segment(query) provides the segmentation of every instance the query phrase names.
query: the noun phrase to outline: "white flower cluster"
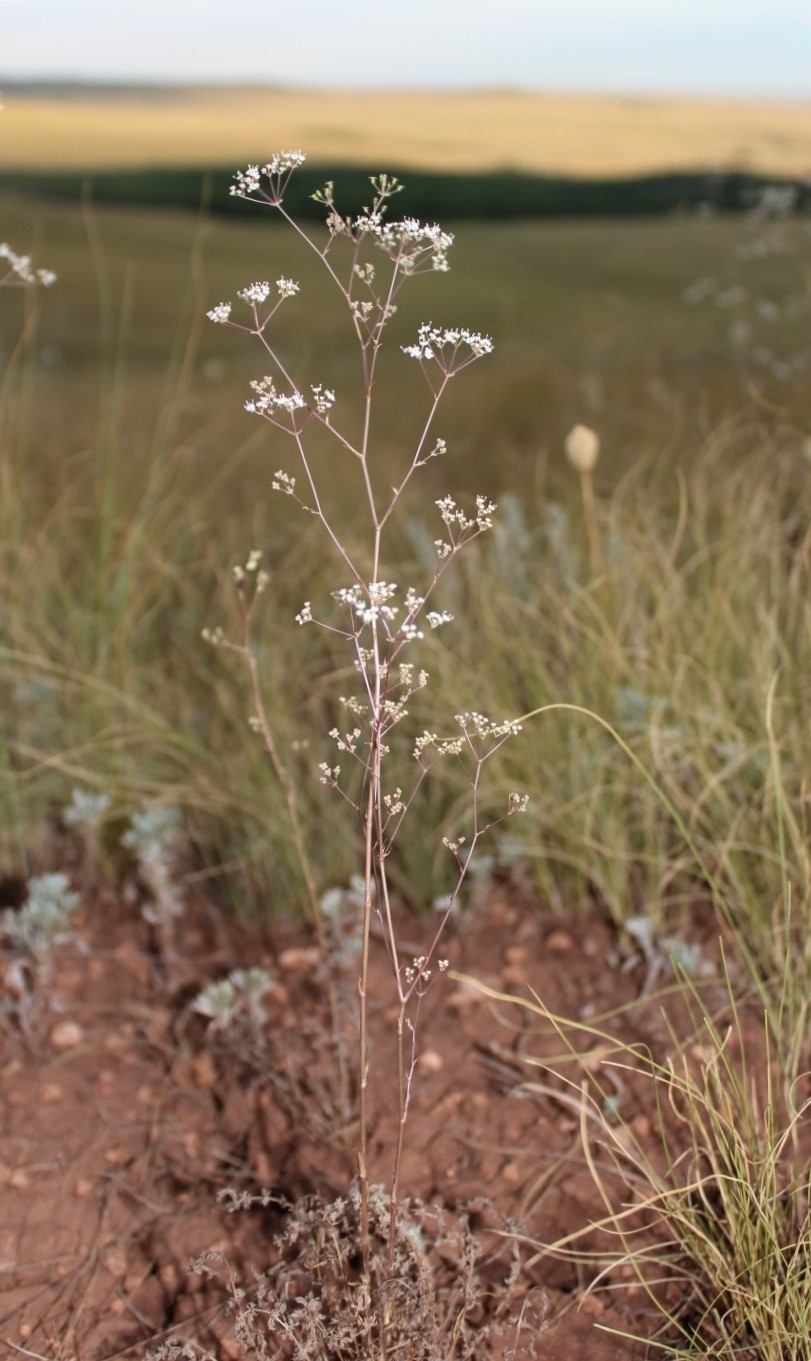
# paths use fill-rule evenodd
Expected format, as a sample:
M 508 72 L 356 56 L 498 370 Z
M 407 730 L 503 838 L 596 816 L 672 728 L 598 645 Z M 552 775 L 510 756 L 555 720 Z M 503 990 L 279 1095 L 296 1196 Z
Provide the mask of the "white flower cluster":
M 273 477 L 271 483 L 271 487 L 274 491 L 278 491 L 288 495 L 295 495 L 296 479 L 283 470 L 278 470 Z
M 355 696 L 339 696 L 339 703 L 346 709 L 356 717 L 364 718 L 368 712 L 368 706 L 362 703 Z
M 272 376 L 266 376 L 262 379 L 251 381 L 250 386 L 257 394 L 257 399 L 245 402 L 245 408 L 247 412 L 261 415 L 281 410 L 290 414 L 307 406 L 302 394 L 296 390 L 288 395 L 279 393 L 276 389 Z
M 223 302 L 216 305 L 206 313 L 209 320 L 216 324 L 224 324 L 229 323 L 232 306 L 231 302 Z
M 270 296 L 272 289 L 270 282 L 265 280 L 255 282 L 238 291 L 237 295 L 242 301 L 255 306 L 263 304 Z M 208 319 L 217 324 L 225 324 L 230 321 L 232 306 L 231 302 L 220 302 L 207 312 Z M 300 291 L 299 283 L 281 276 L 276 282 L 275 286 L 280 299 L 292 297 Z
M 239 297 L 246 302 L 259 304 L 264 303 L 271 294 L 271 284 L 267 281 L 258 281 L 237 292 Z M 287 298 L 296 295 L 300 290 L 299 283 L 281 276 L 276 282 L 276 288 L 280 298 Z
M 268 572 L 261 568 L 262 554 L 261 550 L 252 549 L 244 565 L 235 565 L 232 570 L 232 579 L 238 588 L 242 587 L 248 582 L 253 580 L 256 593 L 260 594 L 265 591 L 270 580 Z
M 46 269 L 33 267 L 30 256 L 17 255 L 7 243 L 0 243 L 0 261 L 7 261 L 8 269 L 6 273 L 0 276 L 0 286 L 7 285 L 40 285 L 46 287 L 51 287 L 57 278 L 56 272 Z
M 520 794 L 515 792 L 510 792 L 508 799 L 508 815 L 521 814 L 526 813 L 529 803 L 529 796 Z
M 516 720 L 494 721 L 476 711 L 455 715 L 456 720 L 464 735 L 454 739 L 439 738 L 436 733 L 426 730 L 416 739 L 412 755 L 419 762 L 427 750 L 432 749 L 438 757 L 458 756 L 471 747 L 474 741 L 496 744 L 489 749 L 492 750 L 509 736 L 519 734 L 522 725 Z M 529 797 L 510 794 L 508 804 L 508 813 L 525 812 Z
M 475 711 L 455 715 L 456 721 L 468 737 L 486 738 L 501 737 L 516 735 L 522 731 L 521 724 L 516 720 L 505 720 L 501 722 L 494 721 Z
M 295 389 L 289 394 L 282 394 L 277 391 L 273 377 L 267 374 L 264 378 L 251 381 L 250 386 L 257 394 L 257 398 L 248 400 L 245 404 L 245 410 L 250 413 L 268 416 L 278 411 L 285 411 L 289 414 L 308 407 L 308 403 L 302 393 Z M 336 396 L 333 390 L 325 388 L 320 384 L 311 385 L 312 402 L 310 408 L 320 416 L 327 416 L 335 402 Z M 294 479 L 287 479 L 290 485 L 280 488 L 273 484 L 275 490 L 291 490 L 295 484 Z M 281 475 L 277 473 L 276 477 L 282 481 Z
M 416 739 L 413 750 L 414 759 L 419 761 L 425 751 L 429 748 L 433 748 L 438 756 L 442 757 L 460 755 L 464 748 L 464 738 L 446 739 L 440 739 L 437 734 L 426 730 Z
M 457 505 L 453 498 L 447 496 L 435 501 L 443 520 L 451 531 L 455 530 L 465 533 L 475 529 L 482 531 L 492 527 L 492 517 L 498 506 L 480 493 L 476 498 L 476 519 L 471 519 Z M 451 549 L 440 540 L 436 544 L 440 557 L 447 557 Z
M 351 731 L 341 734 L 337 728 L 330 729 L 329 735 L 334 741 L 339 750 L 352 754 L 356 754 L 357 744 L 362 735 L 361 729 L 357 727 Z
M 443 231 L 437 224 L 424 224 L 410 216 L 398 221 L 388 222 L 380 219 L 369 229 L 376 243 L 393 259 L 398 261 L 405 273 L 412 273 L 425 258 L 433 271 L 446 272 L 450 269 L 447 257 L 454 240 L 453 235 Z
M 422 955 L 414 958 L 411 964 L 404 966 L 403 971 L 406 982 L 410 985 L 418 979 L 423 983 L 428 983 L 432 975 L 431 969 L 427 967 L 427 957 Z M 438 967 L 442 973 L 448 966 L 448 960 L 438 961 Z
M 399 676 L 399 685 L 410 690 L 423 688 L 427 685 L 429 678 L 428 673 L 424 670 L 420 669 L 415 683 L 414 674 L 414 663 L 400 663 L 398 668 Z
M 270 294 L 270 283 L 267 281 L 258 281 L 238 291 L 237 297 L 249 303 L 260 304 L 266 301 Z
M 373 582 L 368 584 L 365 592 L 358 584 L 332 592 L 334 597 L 340 604 L 346 605 L 363 624 L 372 624 L 381 618 L 387 621 L 394 621 L 398 612 L 398 608 L 387 603 L 394 595 L 398 589 L 395 583 Z
M 479 358 L 491 353 L 494 349 L 492 340 L 488 337 L 464 328 L 438 328 L 429 323 L 422 323 L 419 328 L 417 344 L 401 347 L 407 356 L 424 361 L 438 360 L 447 370 L 450 366 L 461 348 L 466 347 L 470 350 L 472 358 Z M 451 349 L 450 359 L 442 352 Z
M 265 198 L 277 204 L 281 197 L 281 192 L 291 173 L 305 162 L 306 156 L 299 150 L 288 150 L 275 154 L 264 166 L 249 165 L 246 170 L 236 172 L 230 191 L 232 196 L 246 198 L 257 196 Z M 262 177 L 267 178 L 270 188 L 270 193 L 266 193 L 262 187 Z
M 410 275 L 425 269 L 447 273 L 449 268 L 448 253 L 454 241 L 453 235 L 444 231 L 436 224 L 426 224 L 413 217 L 392 221 L 386 219 L 379 203 L 372 211 L 368 211 L 353 219 L 344 217 L 335 209 L 332 197 L 332 185 L 327 185 L 319 200 L 329 207 L 327 226 L 332 235 L 347 235 L 357 243 L 367 237 L 377 246 L 406 274 Z M 370 265 L 361 265 L 354 271 L 370 287 L 374 276 Z
M 365 586 L 357 584 L 334 591 L 333 598 L 351 610 L 355 619 L 361 626 L 370 625 L 374 626 L 379 619 L 387 625 L 393 624 L 403 610 L 404 616 L 398 631 L 407 642 L 423 639 L 424 634 L 415 621 L 425 603 L 425 599 L 410 586 L 406 591 L 403 606 L 390 603 L 398 590 L 397 584 L 388 582 L 372 582 Z M 453 616 L 447 611 L 431 611 L 426 617 L 431 628 L 435 629 L 452 620 Z M 413 686 L 413 666 L 400 666 L 400 685 Z M 427 673 L 420 671 L 416 688 L 422 688 L 428 681 Z M 299 622 L 310 622 L 308 618 Z
M 313 404 L 318 414 L 324 416 L 328 414 L 335 402 L 336 396 L 334 391 L 319 384 L 310 386 L 313 398 Z

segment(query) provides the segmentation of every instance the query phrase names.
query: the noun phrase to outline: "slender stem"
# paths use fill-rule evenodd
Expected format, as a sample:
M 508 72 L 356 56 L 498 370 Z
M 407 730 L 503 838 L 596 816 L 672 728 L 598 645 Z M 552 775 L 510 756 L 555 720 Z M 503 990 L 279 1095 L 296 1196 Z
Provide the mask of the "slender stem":
M 370 1260 L 368 1153 L 368 1126 L 369 1122 L 368 1099 L 369 1061 L 368 1026 L 368 980 L 374 876 L 374 816 L 379 778 L 379 740 L 376 722 L 372 736 L 365 822 L 364 897 L 360 970 L 358 983 L 359 1003 L 359 1037 L 358 1042 L 359 1102 L 358 1171 L 361 1200 L 361 1235 L 364 1274 L 371 1289 Z
M 580 475 L 581 492 L 588 540 L 591 568 L 595 577 L 603 576 L 605 569 L 605 563 L 597 516 L 592 474 L 590 470 L 583 470 Z

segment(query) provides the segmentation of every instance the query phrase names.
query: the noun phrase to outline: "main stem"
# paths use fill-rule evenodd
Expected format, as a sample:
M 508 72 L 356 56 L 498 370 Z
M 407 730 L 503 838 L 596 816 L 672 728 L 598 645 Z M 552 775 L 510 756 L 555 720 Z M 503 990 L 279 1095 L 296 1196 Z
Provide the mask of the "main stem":
M 358 1052 L 359 1080 L 359 1130 L 357 1154 L 361 1201 L 361 1232 L 364 1275 L 370 1281 L 369 1183 L 368 1170 L 368 1087 L 369 1065 L 368 1040 L 368 985 L 371 924 L 373 905 L 375 838 L 375 817 L 380 786 L 380 764 L 381 760 L 379 714 L 380 671 L 378 667 L 375 679 L 374 716 L 369 764 L 369 779 L 365 814 L 364 897 L 360 973 L 358 982 L 359 1002 L 359 1029 Z

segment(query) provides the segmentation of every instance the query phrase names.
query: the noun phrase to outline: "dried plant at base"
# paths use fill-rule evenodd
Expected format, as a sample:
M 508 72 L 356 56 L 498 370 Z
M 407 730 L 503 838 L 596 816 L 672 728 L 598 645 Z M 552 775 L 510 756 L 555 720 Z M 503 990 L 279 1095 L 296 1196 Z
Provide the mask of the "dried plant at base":
M 400 185 L 386 174 L 372 180 L 372 203 L 354 218 L 340 213 L 331 182 L 314 196 L 326 211 L 326 240 L 307 235 L 284 209 L 285 187 L 305 156 L 290 150 L 236 175 L 232 194 L 274 208 L 320 261 L 346 312 L 359 361 L 362 394 L 359 411 L 342 420 L 340 396 L 323 381 L 297 382 L 270 333 L 280 311 L 295 299 L 300 285 L 286 276 L 249 284 L 238 293 L 245 321 L 236 321 L 230 301 L 211 308 L 209 319 L 255 338 L 264 353 L 265 375 L 255 380 L 245 410 L 266 422 L 292 449 L 296 470 L 278 469 L 270 487 L 319 524 L 341 576 L 324 608 L 305 600 L 295 620 L 301 627 L 318 627 L 346 645 L 358 680 L 354 691 L 342 694 L 318 779 L 349 806 L 363 836 L 363 890 L 359 904 L 358 1017 L 358 1232 L 366 1291 L 371 1291 L 373 1246 L 367 1149 L 371 1072 L 367 1009 L 371 930 L 375 919 L 390 960 L 396 1011 L 398 1131 L 388 1198 L 388 1286 L 391 1290 L 401 1236 L 398 1213 L 403 1144 L 416 1066 L 420 1008 L 427 989 L 447 964 L 439 956 L 443 934 L 482 836 L 494 824 L 526 809 L 526 796 L 511 792 L 501 813 L 487 818 L 481 789 L 484 766 L 521 725 L 471 712 L 458 714 L 450 735 L 414 724 L 409 706 L 420 706 L 430 677 L 415 658 L 425 634 L 451 623 L 452 615 L 432 601 L 448 568 L 463 548 L 491 528 L 495 505 L 480 493 L 468 512 L 447 495 L 436 501 L 439 523 L 433 535 L 434 561 L 424 585 L 401 587 L 384 568 L 385 533 L 412 478 L 430 461 L 446 454 L 447 444 L 434 430 L 439 407 L 452 379 L 493 350 L 490 338 L 467 328 L 420 325 L 415 342 L 398 347 L 407 361 L 420 367 L 428 393 L 399 468 L 377 466 L 375 389 L 380 357 L 401 289 L 417 274 L 446 271 L 453 238 L 437 226 L 387 216 Z M 387 862 L 430 769 L 438 762 L 457 762 L 472 795 L 468 826 L 443 841 L 455 865 L 455 881 L 426 952 L 414 959 L 403 959 L 394 921 Z M 233 572 L 245 622 L 241 637 L 231 640 L 219 629 L 205 631 L 210 642 L 242 658 L 251 675 L 252 722 L 286 797 L 293 839 L 308 883 L 314 918 L 327 945 L 323 916 L 315 891 L 310 849 L 303 844 L 290 770 L 264 705 L 253 632 L 256 607 L 271 581 L 257 549 Z M 331 444 L 343 486 L 354 476 L 367 516 L 367 545 L 357 550 L 333 515 L 330 481 L 317 454 L 318 442 Z M 391 1304 L 376 1301 L 381 1355 L 389 1355 L 385 1323 Z M 410 736 L 397 744 L 401 723 Z
M 548 1303 L 543 1293 L 519 1289 L 521 1262 L 509 1226 L 499 1222 L 488 1202 L 482 1200 L 450 1211 L 437 1210 L 417 1200 L 404 1200 L 398 1217 L 392 1269 L 389 1236 L 390 1205 L 387 1191 L 375 1184 L 368 1188 L 369 1268 L 364 1272 L 359 1248 L 363 1197 L 356 1182 L 347 1195 L 330 1202 L 312 1196 L 284 1206 L 268 1194 L 259 1197 L 225 1191 L 221 1198 L 231 1211 L 274 1205 L 285 1214 L 286 1223 L 270 1244 L 271 1265 L 259 1272 L 250 1287 L 236 1281 L 219 1253 L 206 1253 L 191 1266 L 194 1271 L 225 1280 L 230 1294 L 234 1336 L 248 1357 L 271 1361 L 368 1361 L 371 1357 L 396 1356 L 404 1361 L 477 1361 L 489 1356 L 538 1358 Z M 150 1361 L 169 1361 L 173 1353 L 164 1347 L 150 1353 Z

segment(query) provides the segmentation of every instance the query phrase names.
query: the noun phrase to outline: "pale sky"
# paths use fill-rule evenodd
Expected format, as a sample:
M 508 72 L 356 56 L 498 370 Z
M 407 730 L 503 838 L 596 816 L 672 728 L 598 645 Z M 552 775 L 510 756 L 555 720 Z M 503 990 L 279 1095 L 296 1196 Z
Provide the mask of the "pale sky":
M 251 82 L 267 84 L 393 87 L 522 87 L 527 89 L 643 93 L 690 93 L 811 99 L 811 3 L 807 0 L 555 0 L 363 0 L 93 0 L 0 0 L 0 81 L 36 77 L 120 80 Z

